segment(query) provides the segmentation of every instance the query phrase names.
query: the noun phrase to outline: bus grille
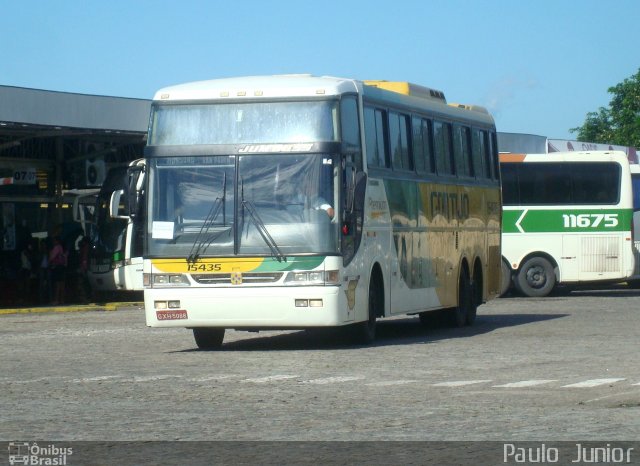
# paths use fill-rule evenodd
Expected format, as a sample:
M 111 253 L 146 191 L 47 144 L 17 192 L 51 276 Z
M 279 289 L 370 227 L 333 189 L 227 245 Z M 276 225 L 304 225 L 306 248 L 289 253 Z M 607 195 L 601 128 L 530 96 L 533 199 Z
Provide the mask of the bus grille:
M 229 273 L 223 273 L 221 274 L 192 274 L 191 276 L 193 280 L 200 284 L 213 285 L 224 285 L 239 284 L 237 283 L 232 283 L 232 279 L 233 275 Z M 241 283 L 251 285 L 251 284 L 274 283 L 279 281 L 282 277 L 284 273 L 278 272 L 276 273 L 244 273 L 240 274 L 241 278 Z
M 620 240 L 616 237 L 600 237 L 593 236 L 582 238 L 582 254 L 583 258 L 582 265 L 582 272 L 618 272 L 621 270 L 620 251 Z

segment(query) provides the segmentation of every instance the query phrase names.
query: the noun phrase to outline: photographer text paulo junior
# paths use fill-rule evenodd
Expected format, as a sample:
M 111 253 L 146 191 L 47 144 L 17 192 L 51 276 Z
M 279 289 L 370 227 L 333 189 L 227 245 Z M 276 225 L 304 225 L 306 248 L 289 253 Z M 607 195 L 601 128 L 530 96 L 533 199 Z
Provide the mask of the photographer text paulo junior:
M 630 447 L 616 447 L 608 443 L 600 446 L 586 445 L 579 443 L 563 445 L 562 447 L 548 447 L 544 443 L 534 446 L 529 443 L 524 446 L 519 446 L 514 443 L 507 443 L 503 445 L 503 463 L 559 463 L 566 464 L 567 461 L 577 464 L 589 464 L 593 463 L 602 464 L 630 464 L 634 448 Z

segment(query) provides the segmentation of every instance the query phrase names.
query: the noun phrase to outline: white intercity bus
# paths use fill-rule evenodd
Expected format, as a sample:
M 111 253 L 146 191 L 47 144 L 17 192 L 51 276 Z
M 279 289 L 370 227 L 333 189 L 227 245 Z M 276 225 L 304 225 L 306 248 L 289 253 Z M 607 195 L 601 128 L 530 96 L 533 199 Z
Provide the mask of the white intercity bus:
M 124 192 L 130 190 L 141 195 L 144 182 L 144 158 L 130 162 L 129 166 L 110 168 L 99 190 L 85 196 L 93 198 L 92 212 L 89 216 L 83 207 L 87 201 L 80 198 L 74 204 L 74 219 L 81 224 L 90 242 L 88 277 L 93 292 L 104 293 L 115 291 L 143 291 L 142 241 L 143 216 L 129 215 L 128 206 L 124 201 Z
M 524 295 L 532 297 L 547 296 L 559 283 L 567 286 L 597 282 L 622 282 L 632 275 L 634 268 L 633 227 L 633 198 L 630 168 L 626 155 L 619 151 L 592 151 L 545 154 L 500 154 L 503 195 L 503 232 L 502 239 L 503 269 L 503 294 L 511 284 Z
M 197 346 L 206 350 L 221 346 L 225 330 L 297 329 L 350 326 L 356 341 L 367 343 L 374 339 L 376 319 L 401 314 L 418 314 L 424 322 L 427 311 L 449 309 L 452 323 L 460 326 L 473 323 L 478 305 L 497 296 L 500 290 L 500 188 L 495 127 L 492 117 L 481 107 L 447 103 L 442 92 L 407 83 L 290 75 L 223 79 L 174 86 L 157 91 L 152 106 L 146 155 L 146 236 L 144 256 L 144 300 L 147 326 L 192 328 Z

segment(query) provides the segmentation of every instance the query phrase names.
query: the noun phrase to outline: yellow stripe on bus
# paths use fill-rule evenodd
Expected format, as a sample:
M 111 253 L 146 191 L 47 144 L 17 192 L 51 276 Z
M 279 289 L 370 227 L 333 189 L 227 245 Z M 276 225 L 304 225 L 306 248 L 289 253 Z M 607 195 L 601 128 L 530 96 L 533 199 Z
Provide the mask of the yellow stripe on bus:
M 263 264 L 264 258 L 258 257 L 253 258 L 225 258 L 203 259 L 191 264 L 185 259 L 153 259 L 152 263 L 155 269 L 162 272 L 173 273 L 213 272 L 225 273 L 236 272 L 249 272 L 255 270 Z

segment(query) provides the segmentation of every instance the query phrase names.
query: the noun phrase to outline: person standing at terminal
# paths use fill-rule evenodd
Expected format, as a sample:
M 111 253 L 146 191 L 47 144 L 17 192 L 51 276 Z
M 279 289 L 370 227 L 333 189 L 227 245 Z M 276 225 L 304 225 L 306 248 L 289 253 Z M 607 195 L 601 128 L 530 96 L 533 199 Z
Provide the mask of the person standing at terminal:
M 48 265 L 48 248 L 46 239 L 41 239 L 39 242 L 37 256 L 37 269 L 38 291 L 38 296 L 39 304 L 43 305 L 48 303 L 51 301 L 52 293 L 50 277 L 50 271 Z
M 48 261 L 51 272 L 51 279 L 53 287 L 53 305 L 64 303 L 65 285 L 66 276 L 67 256 L 62 244 L 60 237 L 56 236 L 53 240 L 53 247 L 49 254 Z
M 18 276 L 18 302 L 21 304 L 29 304 L 32 297 L 32 288 L 31 284 L 34 277 L 34 247 L 32 241 L 28 241 L 22 250 L 20 256 L 21 267 Z

